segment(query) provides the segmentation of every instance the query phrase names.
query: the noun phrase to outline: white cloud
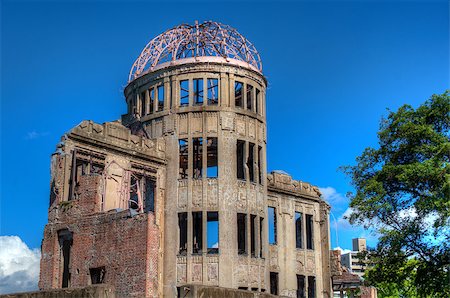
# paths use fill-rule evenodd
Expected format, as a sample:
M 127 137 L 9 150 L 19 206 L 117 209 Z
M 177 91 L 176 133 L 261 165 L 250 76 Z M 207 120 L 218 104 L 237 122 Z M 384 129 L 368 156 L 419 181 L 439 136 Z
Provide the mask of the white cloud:
M 320 192 L 322 193 L 323 197 L 328 203 L 333 204 L 341 204 L 345 203 L 346 204 L 348 203 L 348 199 L 343 195 L 341 193 L 337 192 L 335 188 L 328 186 L 326 187 L 319 187 Z
M 213 244 L 212 248 L 218 248 L 219 246 L 218 242 L 217 242 Z
M 31 249 L 17 236 L 0 236 L 0 294 L 38 290 L 39 269 L 40 257 L 40 249 Z
M 28 132 L 25 137 L 26 140 L 32 140 L 49 135 L 49 132 L 38 132 L 35 130 Z
M 339 250 L 341 253 L 341 255 L 348 253 L 349 253 L 352 251 L 348 249 L 343 249 L 340 247 L 336 247 L 332 249 L 335 250 Z

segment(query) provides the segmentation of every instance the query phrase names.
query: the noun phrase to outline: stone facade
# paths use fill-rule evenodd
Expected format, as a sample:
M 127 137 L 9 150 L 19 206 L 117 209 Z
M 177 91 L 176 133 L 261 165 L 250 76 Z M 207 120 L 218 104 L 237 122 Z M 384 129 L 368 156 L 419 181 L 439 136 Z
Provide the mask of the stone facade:
M 64 136 L 52 158 L 51 192 L 48 224 L 45 229 L 42 250 L 40 288 L 44 290 L 65 287 L 82 287 L 97 283 L 107 283 L 114 287 L 117 297 L 177 297 L 188 287 L 202 287 L 242 290 L 295 297 L 308 293 L 310 297 L 331 297 L 328 206 L 322 199 L 318 188 L 307 183 L 293 180 L 289 175 L 275 172 L 266 175 L 266 80 L 262 73 L 241 63 L 203 59 L 199 61 L 188 59 L 149 71 L 130 81 L 124 92 L 128 110 L 121 120 L 100 125 L 86 120 Z M 276 209 L 278 242 L 269 244 L 269 207 Z M 299 213 L 302 217 L 302 227 L 297 219 Z M 238 297 L 248 297 L 237 290 Z M 298 246 L 299 236 L 304 243 Z M 275 287 L 273 276 L 277 276 Z

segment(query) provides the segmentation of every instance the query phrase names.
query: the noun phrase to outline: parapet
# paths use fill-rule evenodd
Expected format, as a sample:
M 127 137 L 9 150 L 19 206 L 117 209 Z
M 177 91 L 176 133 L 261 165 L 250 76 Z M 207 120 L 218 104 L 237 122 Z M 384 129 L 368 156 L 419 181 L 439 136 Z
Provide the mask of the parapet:
M 282 171 L 273 171 L 267 175 L 268 190 L 279 192 L 284 192 L 294 196 L 300 196 L 310 198 L 321 199 L 321 193 L 318 187 L 305 182 L 299 180 L 295 180 L 288 174 Z

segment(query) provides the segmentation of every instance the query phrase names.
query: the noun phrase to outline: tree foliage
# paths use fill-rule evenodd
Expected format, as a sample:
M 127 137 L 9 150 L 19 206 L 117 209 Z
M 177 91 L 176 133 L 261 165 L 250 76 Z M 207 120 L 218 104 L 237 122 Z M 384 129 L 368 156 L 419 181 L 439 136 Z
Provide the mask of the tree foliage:
M 450 249 L 450 137 L 449 133 L 450 123 L 450 99 L 449 90 L 441 95 L 434 95 L 422 105 L 415 109 L 409 105 L 404 105 L 395 112 L 390 112 L 386 118 L 382 118 L 378 134 L 379 148 L 366 148 L 360 156 L 356 158 L 357 165 L 343 167 L 344 172 L 349 176 L 356 191 L 350 195 L 350 206 L 353 211 L 349 218 L 350 223 L 362 225 L 377 232 L 379 236 L 379 242 L 375 252 L 369 255 L 376 265 L 367 275 L 367 281 L 373 285 L 389 287 L 405 297 L 412 297 L 416 295 L 423 297 L 450 297 Z

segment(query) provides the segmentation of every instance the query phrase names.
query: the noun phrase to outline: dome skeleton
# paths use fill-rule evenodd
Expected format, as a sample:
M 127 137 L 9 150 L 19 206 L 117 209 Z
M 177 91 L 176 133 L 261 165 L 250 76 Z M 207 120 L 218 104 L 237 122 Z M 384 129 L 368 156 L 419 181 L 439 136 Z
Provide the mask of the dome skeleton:
M 175 64 L 177 60 L 190 59 L 196 59 L 194 61 L 201 57 L 215 57 L 207 60 L 222 62 L 235 62 L 235 64 L 243 65 L 262 73 L 262 63 L 259 54 L 253 44 L 239 33 L 232 27 L 215 22 L 209 21 L 200 24 L 196 22 L 194 26 L 187 24 L 182 24 L 166 31 L 154 38 L 148 43 L 134 63 L 129 74 L 129 82 L 139 77 L 148 71 L 152 71 L 159 66 Z

